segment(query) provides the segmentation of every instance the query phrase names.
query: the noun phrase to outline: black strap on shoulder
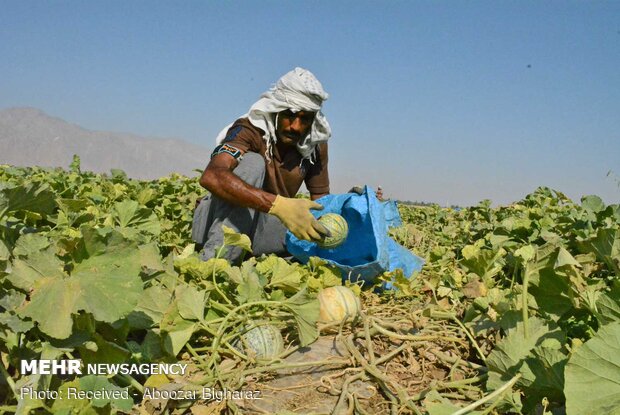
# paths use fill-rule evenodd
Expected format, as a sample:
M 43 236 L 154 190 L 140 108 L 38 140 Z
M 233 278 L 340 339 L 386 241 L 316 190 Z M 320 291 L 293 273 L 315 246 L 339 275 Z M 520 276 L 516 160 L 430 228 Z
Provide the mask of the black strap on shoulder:
M 241 150 L 240 150 L 235 147 L 228 144 L 219 144 L 214 150 L 211 155 L 211 159 L 212 158 L 217 155 L 224 153 L 226 153 L 230 155 L 234 158 L 238 160 L 242 159 L 242 154 Z

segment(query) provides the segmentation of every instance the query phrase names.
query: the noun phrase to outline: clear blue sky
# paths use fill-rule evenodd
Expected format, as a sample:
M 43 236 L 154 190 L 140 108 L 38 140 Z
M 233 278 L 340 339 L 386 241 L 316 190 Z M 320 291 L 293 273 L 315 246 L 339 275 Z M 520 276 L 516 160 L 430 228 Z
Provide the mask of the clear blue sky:
M 340 192 L 355 184 L 382 185 L 388 197 L 468 205 L 489 197 L 496 205 L 518 200 L 542 184 L 557 189 L 576 199 L 585 194 L 599 194 L 608 204 L 620 201 L 620 1 L 92 1 L 0 1 L 0 109 L 16 106 L 31 106 L 89 129 L 131 132 L 142 135 L 181 138 L 210 147 L 218 131 L 246 110 L 277 78 L 297 65 L 312 70 L 331 95 L 323 109 L 334 130 L 330 145 L 330 169 L 334 192 Z

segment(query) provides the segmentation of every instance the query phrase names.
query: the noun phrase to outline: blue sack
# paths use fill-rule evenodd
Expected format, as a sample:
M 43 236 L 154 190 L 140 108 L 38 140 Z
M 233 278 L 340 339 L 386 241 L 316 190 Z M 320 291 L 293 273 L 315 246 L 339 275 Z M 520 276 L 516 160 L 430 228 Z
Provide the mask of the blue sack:
M 419 271 L 424 263 L 423 259 L 415 255 L 388 236 L 388 227 L 401 226 L 402 222 L 395 201 L 380 202 L 371 188 L 366 185 L 361 195 L 354 193 L 327 195 L 315 201 L 324 206 L 324 210 L 310 210 L 316 218 L 327 213 L 338 213 L 344 217 L 349 227 L 349 234 L 345 242 L 336 248 L 328 249 L 321 248 L 315 243 L 299 239 L 287 231 L 286 240 L 288 252 L 302 262 L 306 264 L 311 256 L 319 257 L 338 267 L 343 273 L 343 278 L 353 281 L 362 280 L 368 284 L 374 284 L 376 277 L 386 271 L 393 271 L 400 268 L 406 277 L 410 277 L 414 271 Z M 393 286 L 389 282 L 383 287 L 389 289 Z

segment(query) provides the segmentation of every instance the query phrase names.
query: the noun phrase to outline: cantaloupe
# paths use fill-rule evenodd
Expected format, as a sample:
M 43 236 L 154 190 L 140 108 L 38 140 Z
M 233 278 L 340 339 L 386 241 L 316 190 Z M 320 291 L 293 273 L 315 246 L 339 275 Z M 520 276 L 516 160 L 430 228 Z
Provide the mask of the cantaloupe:
M 326 236 L 319 241 L 318 244 L 321 248 L 328 249 L 337 247 L 344 243 L 348 235 L 348 225 L 343 216 L 335 213 L 327 213 L 319 218 L 318 221 L 330 231 L 330 236 Z
M 284 341 L 280 330 L 272 324 L 263 324 L 255 327 L 249 330 L 241 336 L 233 345 L 237 349 L 254 356 L 258 359 L 271 359 L 280 355 L 284 349 Z
M 326 322 L 340 322 L 345 319 L 355 318 L 361 310 L 361 304 L 359 299 L 352 290 L 344 286 L 333 286 L 319 291 L 318 298 L 320 305 L 320 320 Z

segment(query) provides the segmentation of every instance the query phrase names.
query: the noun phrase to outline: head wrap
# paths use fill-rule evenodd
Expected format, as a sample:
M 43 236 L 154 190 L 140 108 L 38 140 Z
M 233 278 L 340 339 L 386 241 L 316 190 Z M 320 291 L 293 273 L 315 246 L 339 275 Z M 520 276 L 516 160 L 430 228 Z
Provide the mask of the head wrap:
M 264 137 L 267 147 L 267 160 L 271 159 L 273 143 L 277 143 L 275 119 L 274 114 L 289 109 L 294 112 L 301 111 L 317 112 L 309 133 L 304 139 L 297 143 L 297 149 L 304 159 L 309 159 L 312 163 L 315 150 L 319 144 L 327 141 L 331 135 L 331 129 L 327 120 L 320 110 L 323 103 L 329 96 L 324 90 L 317 78 L 309 71 L 299 67 L 297 67 L 283 76 L 269 90 L 262 94 L 257 102 L 252 105 L 248 113 L 242 116 L 248 118 L 251 124 L 265 131 Z M 216 139 L 217 144 L 222 142 L 228 130 L 232 124 L 230 124 L 219 133 Z

